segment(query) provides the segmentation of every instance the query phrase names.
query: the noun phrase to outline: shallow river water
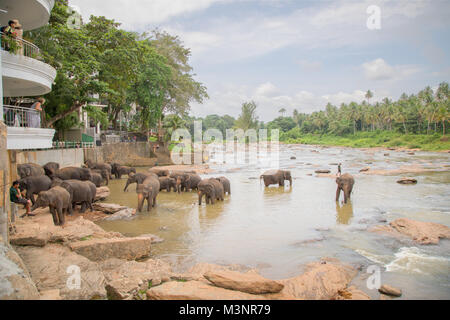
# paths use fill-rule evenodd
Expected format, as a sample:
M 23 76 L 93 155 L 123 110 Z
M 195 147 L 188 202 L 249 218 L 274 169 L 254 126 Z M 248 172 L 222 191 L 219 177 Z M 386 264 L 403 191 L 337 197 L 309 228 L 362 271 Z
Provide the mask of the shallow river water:
M 366 288 L 367 268 L 373 264 L 381 267 L 382 282 L 403 289 L 402 299 L 450 299 L 450 240 L 442 240 L 437 246 L 421 246 L 408 239 L 400 239 L 368 232 L 367 228 L 403 217 L 450 226 L 450 154 L 417 152 L 414 156 L 399 152 L 389 151 L 390 156 L 384 156 L 385 150 L 358 150 L 342 148 L 326 148 L 290 145 L 281 147 L 280 165 L 282 169 L 290 169 L 294 178 L 293 186 L 263 188 L 258 178 L 264 169 L 253 166 L 221 166 L 210 164 L 215 173 L 203 176 L 226 176 L 231 180 L 232 196 L 212 206 L 199 206 L 196 192 L 181 194 L 161 192 L 158 198 L 158 207 L 149 213 L 138 214 L 134 220 L 129 221 L 99 222 L 107 230 L 120 232 L 128 236 L 136 236 L 149 233 L 161 236 L 165 241 L 152 247 L 152 256 L 170 261 L 181 271 L 198 262 L 206 262 L 220 264 L 236 264 L 259 269 L 262 275 L 276 280 L 298 275 L 303 271 L 306 263 L 318 260 L 323 257 L 332 257 L 360 268 L 360 276 L 354 280 L 354 284 L 374 298 L 379 298 L 377 291 Z M 336 184 L 333 178 L 315 176 L 314 171 L 318 169 L 329 169 L 336 174 L 338 162 L 342 163 L 343 171 L 353 174 L 356 180 L 351 203 L 347 205 L 336 204 L 335 199 Z M 127 193 L 122 192 L 126 179 L 110 181 L 111 196 L 107 201 L 136 208 L 137 198 L 134 184 Z M 368 166 L 372 169 L 396 169 L 406 165 L 420 165 L 426 168 L 441 170 L 433 172 L 382 176 L 358 174 L 360 169 Z M 418 185 L 408 186 L 397 184 L 398 177 L 413 176 L 418 180 Z

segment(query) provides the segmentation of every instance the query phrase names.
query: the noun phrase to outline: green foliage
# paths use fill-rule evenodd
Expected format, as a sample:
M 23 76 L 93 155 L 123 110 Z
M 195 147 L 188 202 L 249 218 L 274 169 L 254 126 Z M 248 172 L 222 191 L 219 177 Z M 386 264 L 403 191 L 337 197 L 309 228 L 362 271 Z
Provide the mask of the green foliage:
M 242 129 L 245 131 L 251 129 L 257 129 L 258 127 L 258 118 L 256 115 L 256 110 L 257 106 L 255 102 L 251 101 L 252 102 L 247 102 L 243 103 L 241 115 L 239 117 L 235 122 L 235 127 L 238 129 Z

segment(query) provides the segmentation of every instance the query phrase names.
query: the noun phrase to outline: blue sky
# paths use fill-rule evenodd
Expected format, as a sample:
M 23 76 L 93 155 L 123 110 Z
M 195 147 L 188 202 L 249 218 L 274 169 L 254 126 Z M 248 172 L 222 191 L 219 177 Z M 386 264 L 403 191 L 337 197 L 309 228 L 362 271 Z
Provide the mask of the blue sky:
M 307 113 L 323 109 L 328 102 L 338 105 L 352 101 L 362 101 L 368 88 L 374 92 L 373 102 L 387 97 L 397 99 L 403 92 L 415 93 L 428 85 L 436 87 L 441 81 L 450 81 L 450 0 L 379 0 L 357 1 L 241 0 L 70 0 L 71 4 L 79 8 L 85 19 L 91 14 L 107 16 L 122 23 L 124 29 L 143 32 L 159 27 L 179 36 L 192 51 L 191 61 L 198 80 L 206 85 L 210 98 L 203 105 L 192 104 L 192 115 L 203 116 L 214 113 L 238 116 L 243 102 L 254 99 L 257 103 L 260 120 L 268 121 L 279 115 L 278 111 L 283 107 L 290 113 L 295 109 Z M 367 8 L 376 4 L 381 10 L 381 30 L 370 30 L 367 26 L 368 15 Z

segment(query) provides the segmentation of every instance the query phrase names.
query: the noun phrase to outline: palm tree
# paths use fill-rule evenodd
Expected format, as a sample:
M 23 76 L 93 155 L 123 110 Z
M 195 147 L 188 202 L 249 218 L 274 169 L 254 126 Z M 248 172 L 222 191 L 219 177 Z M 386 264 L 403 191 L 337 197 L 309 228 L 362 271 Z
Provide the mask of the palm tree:
M 373 98 L 373 93 L 369 90 L 368 90 L 365 96 L 366 100 L 367 98 L 367 102 L 370 106 L 370 99 Z
M 283 118 L 284 116 L 287 111 L 285 108 L 283 108 L 279 110 L 279 112 L 282 116 Z

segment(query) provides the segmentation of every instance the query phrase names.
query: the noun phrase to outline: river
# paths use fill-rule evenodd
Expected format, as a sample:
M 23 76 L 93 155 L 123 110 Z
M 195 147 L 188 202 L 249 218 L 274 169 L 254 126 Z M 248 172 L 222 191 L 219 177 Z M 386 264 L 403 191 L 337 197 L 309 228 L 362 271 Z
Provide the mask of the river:
M 131 237 L 149 233 L 160 236 L 165 242 L 152 246 L 152 257 L 170 260 L 179 272 L 198 262 L 205 262 L 228 265 L 236 264 L 259 269 L 262 275 L 274 279 L 280 279 L 295 276 L 302 272 L 306 263 L 318 260 L 323 257 L 334 257 L 358 267 L 362 271 L 353 283 L 373 298 L 380 298 L 376 290 L 369 290 L 366 286 L 368 266 L 376 265 L 382 268 L 382 282 L 403 289 L 402 299 L 450 299 L 450 240 L 441 240 L 440 245 L 430 246 L 419 245 L 408 239 L 400 239 L 368 232 L 369 227 L 382 224 L 403 217 L 423 221 L 434 222 L 450 226 L 450 154 L 421 152 L 411 155 L 401 152 L 389 151 L 389 156 L 385 156 L 386 150 L 365 150 L 342 148 L 323 148 L 310 146 L 282 145 L 280 156 L 280 168 L 291 170 L 294 178 L 293 186 L 263 188 L 258 178 L 263 169 L 255 166 L 232 166 L 209 164 L 216 173 L 202 176 L 226 176 L 231 180 L 232 196 L 213 206 L 198 205 L 197 193 L 159 193 L 157 208 L 148 213 L 139 214 L 133 221 L 98 222 L 107 231 L 117 231 Z M 317 177 L 313 172 L 318 169 L 329 169 L 336 174 L 338 162 L 342 163 L 343 172 L 353 174 L 356 180 L 351 203 L 347 205 L 337 205 L 335 201 L 336 182 L 331 177 Z M 110 181 L 111 196 L 107 201 L 136 208 L 137 198 L 134 185 L 126 193 L 122 192 L 126 179 Z M 422 166 L 434 172 L 387 175 L 367 175 L 358 173 L 361 168 L 369 167 L 373 170 L 389 170 L 401 168 L 406 165 Z M 395 183 L 399 178 L 407 176 L 418 178 L 418 185 L 406 186 Z M 145 167 L 137 171 L 146 171 Z

